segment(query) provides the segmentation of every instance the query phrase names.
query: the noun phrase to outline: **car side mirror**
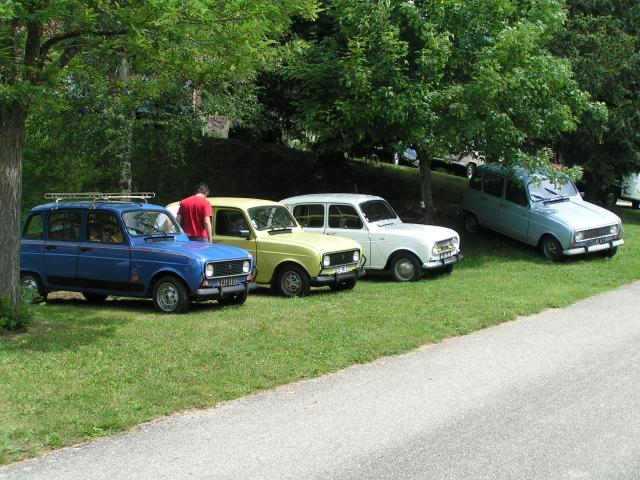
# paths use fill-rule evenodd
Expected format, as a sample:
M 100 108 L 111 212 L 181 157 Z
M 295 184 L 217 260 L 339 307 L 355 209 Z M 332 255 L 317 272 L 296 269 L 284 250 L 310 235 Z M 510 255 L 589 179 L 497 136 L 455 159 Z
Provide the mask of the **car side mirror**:
M 581 198 L 585 199 L 584 198 L 586 194 L 586 192 L 584 191 L 580 191 L 579 193 Z
M 250 238 L 250 230 L 246 229 L 248 230 L 240 230 L 239 232 L 239 236 L 242 238 L 246 238 L 244 239 L 249 240 Z

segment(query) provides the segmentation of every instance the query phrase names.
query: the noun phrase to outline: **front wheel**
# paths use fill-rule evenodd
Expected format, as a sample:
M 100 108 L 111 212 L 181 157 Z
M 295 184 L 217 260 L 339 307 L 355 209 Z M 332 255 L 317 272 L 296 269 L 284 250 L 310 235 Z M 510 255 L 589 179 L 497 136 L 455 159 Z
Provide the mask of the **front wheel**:
M 180 313 L 184 312 L 188 309 L 190 298 L 186 287 L 183 282 L 172 276 L 163 276 L 155 284 L 153 288 L 152 295 L 154 306 L 158 311 L 165 313 Z
M 286 265 L 280 268 L 274 282 L 274 286 L 277 293 L 285 297 L 291 298 L 298 296 L 307 296 L 310 291 L 310 280 L 308 274 L 299 266 L 291 264 L 292 265 Z
M 236 295 L 218 299 L 218 303 L 223 306 L 240 305 L 244 304 L 247 301 L 248 293 L 246 289 L 244 292 L 236 294 Z
M 27 273 L 22 273 L 20 276 L 20 280 L 23 287 L 37 294 L 37 297 L 43 300 L 46 300 L 47 292 L 44 288 L 41 281 L 39 276 L 35 274 Z
M 618 198 L 618 197 L 615 191 L 611 190 L 609 190 L 604 194 L 602 199 L 603 201 L 604 206 L 608 208 L 612 208 L 616 205 Z
M 557 262 L 563 258 L 562 247 L 559 241 L 554 237 L 550 235 L 546 235 L 542 240 L 542 245 L 541 245 L 544 256 L 548 259 Z
M 402 253 L 395 256 L 392 261 L 390 267 L 391 275 L 394 281 L 403 282 L 417 281 L 421 278 L 422 272 L 421 264 L 418 258 L 414 255 L 410 253 Z

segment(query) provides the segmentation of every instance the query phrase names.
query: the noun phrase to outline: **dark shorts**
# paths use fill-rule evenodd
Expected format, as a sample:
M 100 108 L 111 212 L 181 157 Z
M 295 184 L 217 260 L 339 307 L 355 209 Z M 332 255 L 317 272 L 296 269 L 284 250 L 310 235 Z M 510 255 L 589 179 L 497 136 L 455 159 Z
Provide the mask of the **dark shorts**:
M 204 242 L 208 243 L 209 241 L 207 237 L 195 237 L 189 236 L 189 240 L 191 241 L 200 242 Z

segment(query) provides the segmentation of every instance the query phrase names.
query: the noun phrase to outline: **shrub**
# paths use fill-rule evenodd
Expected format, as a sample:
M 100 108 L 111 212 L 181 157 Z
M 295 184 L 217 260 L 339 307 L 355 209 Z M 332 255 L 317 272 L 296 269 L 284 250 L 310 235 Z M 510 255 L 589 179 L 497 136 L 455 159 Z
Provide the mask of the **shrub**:
M 0 298 L 0 330 L 19 330 L 26 327 L 33 317 L 33 312 L 31 305 L 36 299 L 37 293 L 29 289 L 23 289 L 21 293 L 21 302 L 14 308 L 9 300 L 6 296 Z

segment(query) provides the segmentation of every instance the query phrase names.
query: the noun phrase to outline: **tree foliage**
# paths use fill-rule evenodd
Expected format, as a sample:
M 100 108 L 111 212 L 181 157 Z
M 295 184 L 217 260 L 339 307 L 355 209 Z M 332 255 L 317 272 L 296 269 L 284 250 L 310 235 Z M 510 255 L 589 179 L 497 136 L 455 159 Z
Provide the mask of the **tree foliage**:
M 569 63 L 549 54 L 548 44 L 565 19 L 562 3 L 556 0 L 532 1 L 493 0 L 482 2 L 459 0 L 428 0 L 408 2 L 400 0 L 329 0 L 324 4 L 323 17 L 306 31 L 307 46 L 301 51 L 301 60 L 290 68 L 291 75 L 301 83 L 299 111 L 309 132 L 316 136 L 318 149 L 350 152 L 359 145 L 369 143 L 394 148 L 414 143 L 421 155 L 424 200 L 427 207 L 426 218 L 430 220 L 430 159 L 432 155 L 471 149 L 480 150 L 490 159 L 542 167 L 548 162 L 548 156 L 534 154 L 562 132 L 575 128 L 578 114 L 589 108 L 596 115 L 602 115 L 601 109 L 588 102 L 588 96 L 577 87 Z
M 640 169 L 640 5 L 637 1 L 625 0 L 602 0 L 596 1 L 570 0 L 568 20 L 554 42 L 553 49 L 556 54 L 569 59 L 580 87 L 607 107 L 608 119 L 603 121 L 587 112 L 582 116 L 579 128 L 575 132 L 563 135 L 558 144 L 567 163 L 582 165 L 594 184 L 613 184 L 624 174 Z

